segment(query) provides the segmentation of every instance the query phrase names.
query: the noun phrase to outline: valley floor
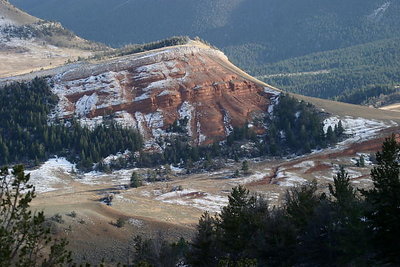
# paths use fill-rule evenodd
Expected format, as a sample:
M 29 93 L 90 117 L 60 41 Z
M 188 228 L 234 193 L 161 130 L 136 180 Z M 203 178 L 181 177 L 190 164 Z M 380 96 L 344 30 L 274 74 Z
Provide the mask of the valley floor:
M 44 211 L 50 217 L 56 214 L 61 214 L 64 222 L 57 224 L 58 233 L 66 235 L 70 241 L 70 245 L 79 261 L 98 261 L 103 257 L 108 261 L 125 261 L 133 244 L 133 238 L 137 235 L 152 236 L 163 235 L 170 240 L 182 237 L 190 239 L 200 216 L 206 211 L 213 213 L 219 212 L 221 208 L 227 204 L 231 188 L 240 184 L 244 185 L 253 192 L 266 196 L 271 206 L 280 205 L 286 191 L 291 187 L 308 181 L 317 180 L 321 190 L 326 190 L 326 184 L 332 181 L 341 164 L 349 173 L 353 185 L 361 188 L 372 186 L 369 175 L 374 153 L 380 149 L 385 136 L 399 132 L 400 128 L 394 122 L 382 124 L 372 121 L 354 122 L 347 131 L 349 138 L 332 148 L 314 152 L 308 155 L 283 159 L 257 159 L 249 160 L 251 173 L 237 178 L 233 178 L 235 170 L 242 168 L 240 163 L 228 160 L 224 168 L 215 172 L 195 174 L 185 174 L 185 170 L 172 167 L 171 179 L 165 182 L 148 183 L 138 188 L 128 188 L 129 179 L 133 170 L 121 170 L 110 174 L 94 172 L 83 174 L 76 174 L 74 165 L 62 158 L 55 158 L 48 161 L 38 169 L 31 171 L 31 182 L 35 185 L 38 195 L 33 204 L 34 208 Z M 126 221 L 125 227 L 118 228 L 114 224 L 120 217 Z M 101 199 L 113 195 L 112 206 L 107 206 Z M 357 167 L 356 163 L 362 154 L 365 159 L 365 167 Z M 136 172 L 146 172 L 146 169 L 135 169 Z M 70 216 L 73 211 L 77 216 Z

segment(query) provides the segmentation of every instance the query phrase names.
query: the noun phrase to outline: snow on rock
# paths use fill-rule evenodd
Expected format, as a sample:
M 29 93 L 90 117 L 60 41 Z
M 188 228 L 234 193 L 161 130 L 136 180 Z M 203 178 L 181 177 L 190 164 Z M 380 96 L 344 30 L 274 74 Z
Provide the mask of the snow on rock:
M 127 150 L 123 153 L 120 152 L 115 155 L 110 155 L 107 157 L 103 159 L 104 163 L 109 164 L 113 161 L 115 161 L 119 159 L 120 158 L 128 157 L 131 153 L 129 150 Z
M 178 205 L 191 206 L 204 211 L 215 212 L 220 212 L 222 208 L 228 204 L 228 198 L 225 196 L 215 195 L 207 193 L 192 189 L 187 189 L 180 191 L 175 191 L 161 194 L 155 199 L 165 203 L 176 204 Z M 153 193 L 157 194 L 156 192 Z
M 30 174 L 30 183 L 35 186 L 36 192 L 41 193 L 53 191 L 58 190 L 58 186 L 61 185 L 65 186 L 66 181 L 62 179 L 62 175 L 68 174 L 72 171 L 75 171 L 75 164 L 70 163 L 69 161 L 64 158 L 52 158 L 47 161 L 38 168 L 39 169 L 27 171 L 25 172 Z
M 271 97 L 271 104 L 269 105 L 267 110 L 268 114 L 273 115 L 273 111 L 275 106 L 278 104 L 279 104 L 279 100 L 281 93 L 281 92 L 264 87 L 264 92 L 273 95 L 273 97 Z
M 103 117 L 101 116 L 96 116 L 98 117 L 89 118 L 83 117 L 78 119 L 79 123 L 84 127 L 88 127 L 89 129 L 93 129 L 97 126 L 101 125 L 103 122 Z
M 197 128 L 198 140 L 198 144 L 202 144 L 206 139 L 207 138 L 206 136 L 202 134 L 201 129 L 201 124 L 199 120 L 197 123 Z
M 76 113 L 78 116 L 82 116 L 86 115 L 96 108 L 97 100 L 98 102 L 98 97 L 96 93 L 93 93 L 93 94 L 89 96 L 85 95 L 78 100 L 75 105 L 76 109 Z
M 16 23 L 14 22 L 13 21 L 6 18 L 0 14 L 0 27 L 9 26 L 9 25 L 13 25 Z
M 85 78 L 70 81 L 68 80 L 64 81 L 60 78 L 68 74 L 68 71 L 55 76 L 53 79 L 55 85 L 52 89 L 53 93 L 57 95 L 60 99 L 55 110 L 55 117 L 63 117 L 72 115 L 81 116 L 85 116 L 91 109 L 99 109 L 121 104 L 126 103 L 127 99 L 123 97 L 125 92 L 123 89 L 128 81 L 127 77 L 129 72 L 125 71 L 116 72 L 110 71 L 97 75 L 93 75 Z M 80 103 L 76 103 L 75 113 L 68 108 L 73 103 L 65 96 L 76 94 L 86 94 L 87 94 L 77 101 Z M 107 98 L 100 98 L 97 96 L 103 94 L 107 94 Z M 89 92 L 91 96 L 87 96 Z
M 138 227 L 142 227 L 144 224 L 144 222 L 143 221 L 138 219 L 130 218 L 129 220 L 128 218 L 128 223 L 134 226 Z
M 279 186 L 288 187 L 292 187 L 297 185 L 302 184 L 307 182 L 307 180 L 292 173 L 284 171 L 279 171 L 275 179 L 277 179 L 279 180 L 275 183 L 278 184 Z
M 282 93 L 278 91 L 270 88 L 268 87 L 264 87 L 264 92 L 275 96 L 278 96 Z
M 182 104 L 178 111 L 180 120 L 181 119 L 185 119 L 186 118 L 188 119 L 187 128 L 187 132 L 189 136 L 192 136 L 192 126 L 191 128 L 193 117 L 193 112 L 195 108 L 188 102 L 186 101 L 182 103 Z
M 231 118 L 228 111 L 225 111 L 224 114 L 223 121 L 224 119 L 225 134 L 228 136 L 232 133 L 233 129 L 231 122 Z
M 295 165 L 292 166 L 295 168 L 311 168 L 315 166 L 315 162 L 313 161 L 304 161 L 302 162 L 301 162 Z
M 161 128 L 164 126 L 164 119 L 163 114 L 161 110 L 157 110 L 156 112 L 147 114 L 144 116 L 148 128 L 151 129 L 152 129 L 152 133 L 154 137 L 157 137 L 165 133 L 164 132 Z
M 301 184 L 306 183 L 307 181 L 306 179 L 296 176 L 292 174 L 290 174 L 290 176 L 286 178 L 282 181 L 278 181 L 277 184 L 280 186 L 288 187 L 292 187 Z
M 352 137 L 344 141 L 346 143 L 350 142 L 354 142 L 362 140 L 367 140 L 375 136 L 377 132 L 386 128 L 392 127 L 398 124 L 394 122 L 386 122 L 361 118 L 354 118 L 349 116 L 343 117 L 345 118 L 340 119 L 334 116 L 328 118 L 324 120 L 324 128 L 325 134 L 330 125 L 334 130 L 334 126 L 338 124 L 341 119 L 343 127 L 345 129 L 344 133 Z
M 266 175 L 266 173 L 264 172 L 256 172 L 256 173 L 247 177 L 237 179 L 239 180 L 239 184 L 245 185 L 246 184 L 258 181 L 263 179 Z
M 135 118 L 129 113 L 126 111 L 119 111 L 114 113 L 114 121 L 118 123 L 120 125 L 128 128 L 132 127 L 136 128 L 137 126 L 137 122 Z
M 150 95 L 147 93 L 145 93 L 137 97 L 135 97 L 134 101 L 137 102 L 139 102 L 150 98 Z
M 145 136 L 146 131 L 145 128 L 145 124 L 146 120 L 144 116 L 141 112 L 136 112 L 135 115 L 135 119 L 137 124 L 137 128 L 141 134 Z

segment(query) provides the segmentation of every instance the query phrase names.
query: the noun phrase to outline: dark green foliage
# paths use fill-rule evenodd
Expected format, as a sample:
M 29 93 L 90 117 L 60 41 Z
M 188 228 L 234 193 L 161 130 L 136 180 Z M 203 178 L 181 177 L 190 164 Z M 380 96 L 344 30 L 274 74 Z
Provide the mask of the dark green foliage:
M 266 138 L 266 154 L 277 155 L 292 153 L 297 153 L 302 154 L 311 152 L 311 149 L 326 147 L 328 144 L 332 144 L 338 141 L 343 135 L 344 130 L 341 121 L 335 128 L 335 132 L 330 126 L 325 136 L 323 129 L 323 115 L 312 105 L 296 99 L 288 95 L 281 95 L 278 104 L 274 106 L 273 114 L 267 119 L 268 130 Z
M 126 223 L 126 219 L 122 218 L 118 218 L 114 224 L 116 227 L 120 228 L 124 227 Z
M 248 190 L 240 186 L 233 189 L 229 199 L 229 204 L 223 209 L 221 214 L 213 217 L 205 213 L 199 223 L 197 232 L 192 242 L 192 247 L 186 259 L 195 266 L 217 266 L 222 263 L 226 266 L 236 266 L 240 262 L 257 262 L 258 266 L 371 266 L 386 264 L 395 266 L 398 262 L 399 218 L 399 162 L 400 146 L 393 137 L 386 140 L 383 146 L 383 151 L 377 154 L 378 166 L 371 171 L 375 186 L 372 190 L 364 191 L 365 200 L 359 196 L 358 191 L 352 187 L 348 173 L 341 167 L 329 189 L 329 194 L 320 192 L 315 182 L 292 188 L 287 192 L 284 206 L 270 209 L 264 199 L 250 194 Z
M 326 98 L 333 98 L 337 100 L 354 104 L 375 104 L 382 95 L 388 95 L 398 92 L 394 85 L 399 84 L 400 49 L 398 45 L 399 39 L 395 38 L 337 50 L 312 54 L 303 57 L 295 58 L 263 66 L 253 70 L 252 74 L 258 76 L 267 83 L 289 91 L 311 96 Z
M 210 266 L 214 266 L 217 262 L 218 249 L 216 239 L 217 238 L 216 219 L 212 216 L 211 216 L 206 212 L 201 217 L 197 226 L 197 231 L 192 243 L 190 250 L 188 254 L 188 262 L 194 266 L 201 266 L 205 267 Z
M 50 233 L 50 229 L 46 226 L 43 212 L 39 212 L 35 213 L 30 210 L 30 203 L 36 197 L 32 186 L 28 184 L 30 176 L 24 174 L 24 169 L 22 165 L 15 166 L 10 174 L 7 167 L 2 168 L 0 172 L 0 253 L 0 266 L 63 266 L 71 261 L 71 254 L 65 249 L 68 242 L 64 239 L 59 240 L 53 239 Z
M 365 160 L 364 155 L 361 155 L 359 159 L 357 159 L 356 167 L 357 166 L 358 167 L 365 167 Z
M 189 120 L 186 116 L 184 119 L 175 120 L 174 123 L 167 128 L 167 132 L 181 133 L 185 134 L 187 133 L 187 129 L 186 128 Z
M 336 100 L 353 104 L 370 104 L 372 99 L 375 103 L 383 95 L 388 95 L 396 93 L 398 90 L 392 85 L 369 85 L 365 87 L 351 89 L 338 96 Z
M 320 199 L 316 194 L 317 186 L 316 182 L 311 183 L 292 188 L 287 192 L 286 197 L 285 204 L 286 202 L 285 208 L 288 217 L 292 222 L 298 229 L 304 229 L 309 221 L 313 217 L 315 209 L 319 203 Z
M 162 40 L 148 43 L 144 44 L 133 44 L 127 45 L 122 48 L 111 51 L 100 53 L 92 57 L 95 59 L 99 59 L 111 57 L 115 57 L 129 55 L 142 52 L 148 51 L 165 47 L 187 44 L 191 39 L 187 36 L 175 36 Z
M 242 167 L 241 169 L 246 175 L 249 171 L 249 164 L 247 160 L 246 160 L 242 162 Z
M 400 35 L 400 24 L 398 20 L 399 3 L 393 0 L 385 12 L 378 13 L 376 17 L 370 15 L 387 1 L 379 0 L 341 0 L 334 2 L 327 0 L 301 0 L 294 2 L 266 0 L 172 0 L 165 2 L 150 0 L 122 1 L 92 0 L 61 2 L 46 0 L 12 0 L 14 4 L 42 18 L 59 21 L 84 37 L 116 46 L 128 43 L 142 43 L 177 35 L 199 36 L 224 49 L 234 61 L 240 63 L 244 68 L 320 51 L 326 51 L 392 37 Z M 135 24 L 135 30 L 131 29 Z
M 400 157 L 400 144 L 396 142 L 395 136 L 393 135 L 389 138 L 387 138 L 383 144 L 382 151 L 376 154 L 376 159 L 379 166 L 373 168 L 371 174 L 374 184 L 374 188 L 368 191 L 363 191 L 363 194 L 366 198 L 366 202 L 370 205 L 371 209 L 368 214 L 368 218 L 371 225 L 372 232 L 374 239 L 375 248 L 379 251 L 379 257 L 385 262 L 394 262 L 400 265 L 400 249 L 399 245 L 400 235 L 400 177 L 399 179 L 400 167 L 399 163 Z
M 186 241 L 182 238 L 177 242 L 173 243 L 169 243 L 160 235 L 155 238 L 143 240 L 141 236 L 136 236 L 134 240 L 135 241 L 134 250 L 134 266 L 142 266 L 165 267 L 175 267 L 182 260 L 188 249 L 188 245 Z
M 135 188 L 140 187 L 142 185 L 142 181 L 138 173 L 134 171 L 131 176 L 130 181 L 130 187 Z
M 398 17 L 400 6 L 399 1 L 369 0 L 339 0 L 335 2 L 327 0 L 301 0 L 293 2 L 270 0 L 172 0 L 165 2 L 150 0 L 123 1 L 89 0 L 60 3 L 50 0 L 13 0 L 12 2 L 40 17 L 61 22 L 86 38 L 117 46 L 129 43 L 143 43 L 178 35 L 200 36 L 219 47 L 227 54 L 232 61 L 252 74 L 263 77 L 268 82 L 286 90 L 319 97 L 330 98 L 340 96 L 345 92 L 351 96 L 353 90 L 368 90 L 367 86 L 399 84 L 399 52 L 398 39 L 400 35 L 400 25 Z M 356 101 L 365 101 L 364 96 L 357 94 Z M 293 73 L 296 75 L 270 76 L 284 73 Z M 323 70 L 330 73 L 306 73 Z M 139 49 L 134 46 L 124 51 Z M 367 95 L 379 95 L 370 91 Z M 136 25 L 133 32 L 131 25 Z M 72 14 L 82 14 L 77 17 Z M 347 100 L 353 102 L 354 98 Z
M 52 93 L 44 78 L 37 78 L 28 83 L 15 83 L 0 89 L 0 164 L 4 164 L 16 162 L 27 162 L 32 165 L 46 159 L 52 155 L 66 156 L 73 161 L 78 163 L 78 167 L 84 169 L 91 169 L 94 163 L 109 155 L 128 150 L 133 152 L 141 149 L 143 141 L 139 133 L 135 130 L 122 128 L 111 121 L 92 130 L 81 126 L 78 122 L 72 121 L 68 124 L 48 124 L 48 115 L 57 102 L 57 98 Z

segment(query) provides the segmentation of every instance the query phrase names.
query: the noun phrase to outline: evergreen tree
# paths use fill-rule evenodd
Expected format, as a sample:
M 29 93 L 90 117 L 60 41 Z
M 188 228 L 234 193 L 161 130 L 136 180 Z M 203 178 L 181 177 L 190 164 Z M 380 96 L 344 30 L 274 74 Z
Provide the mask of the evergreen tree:
M 366 201 L 371 207 L 368 217 L 375 243 L 375 247 L 379 252 L 379 257 L 385 262 L 400 264 L 400 248 L 399 244 L 400 236 L 400 177 L 399 179 L 400 167 L 399 163 L 400 157 L 400 144 L 396 142 L 395 136 L 393 135 L 384 141 L 381 152 L 376 153 L 376 159 L 379 165 L 372 169 L 371 176 L 374 184 L 374 188 L 367 191 L 363 191 L 363 195 L 366 197 Z
M 142 186 L 142 182 L 140 177 L 138 173 L 134 171 L 133 170 L 130 180 L 130 187 L 135 188 Z
M 256 202 L 256 198 L 250 195 L 248 190 L 241 186 L 239 186 L 232 189 L 231 195 L 229 197 L 229 202 L 227 206 L 223 208 L 220 217 L 221 222 L 218 224 L 221 229 L 221 235 L 222 244 L 228 253 L 232 255 L 232 259 L 236 260 L 241 258 L 245 249 L 249 244 L 251 237 L 251 231 L 248 221 L 250 219 L 247 212 L 249 208 L 254 207 Z
M 242 165 L 241 170 L 242 170 L 244 174 L 248 174 L 249 172 L 249 164 L 247 160 L 246 160 L 242 162 Z
M 35 197 L 34 188 L 28 184 L 30 176 L 29 174 L 25 175 L 23 165 L 14 166 L 10 175 L 7 167 L 0 170 L 0 234 L 0 266 L 62 266 L 71 262 L 71 253 L 66 250 L 66 246 L 68 242 L 64 239 L 59 240 L 55 239 L 53 240 L 50 234 L 50 229 L 46 226 L 43 212 L 33 213 L 30 209 L 30 203 Z
M 197 226 L 197 231 L 195 236 L 191 244 L 191 248 L 189 252 L 188 259 L 189 263 L 195 266 L 202 266 L 206 267 L 209 266 L 213 266 L 216 264 L 218 255 L 219 254 L 217 244 L 217 220 L 206 212 L 201 217 Z

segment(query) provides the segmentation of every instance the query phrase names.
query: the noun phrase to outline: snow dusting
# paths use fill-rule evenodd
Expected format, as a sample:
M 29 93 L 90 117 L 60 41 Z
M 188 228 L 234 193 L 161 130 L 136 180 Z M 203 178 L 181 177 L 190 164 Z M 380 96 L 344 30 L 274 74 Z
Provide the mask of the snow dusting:
M 68 174 L 76 169 L 75 164 L 71 163 L 64 158 L 52 158 L 47 161 L 37 169 L 35 170 L 26 171 L 26 173 L 29 173 L 31 177 L 29 182 L 35 186 L 36 192 L 43 193 L 58 190 L 58 186 L 61 184 L 65 186 L 66 182 L 62 179 L 62 175 Z
M 97 100 L 98 102 L 98 97 L 96 93 L 93 93 L 93 94 L 89 96 L 85 95 L 78 100 L 75 105 L 76 109 L 76 114 L 79 116 L 83 116 L 88 114 L 88 113 L 96 108 Z
M 188 120 L 188 122 L 186 128 L 187 132 L 189 136 L 193 136 L 192 129 L 191 124 L 192 126 L 193 114 L 193 113 L 195 109 L 189 102 L 186 101 L 182 103 L 182 104 L 178 111 L 179 113 L 179 119 L 183 119 L 187 118 Z
M 384 14 L 390 6 L 391 4 L 391 2 L 387 1 L 389 2 L 386 2 L 381 6 L 373 11 L 369 16 L 368 14 L 368 19 L 377 21 L 381 20 L 384 15 Z

